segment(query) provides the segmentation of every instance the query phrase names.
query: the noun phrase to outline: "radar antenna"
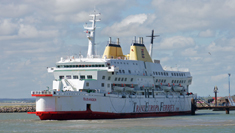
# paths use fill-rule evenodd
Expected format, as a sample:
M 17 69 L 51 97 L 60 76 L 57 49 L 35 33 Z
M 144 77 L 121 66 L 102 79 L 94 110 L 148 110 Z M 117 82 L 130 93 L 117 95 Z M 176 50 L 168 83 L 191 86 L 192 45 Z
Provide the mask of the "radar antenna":
M 147 37 L 151 37 L 151 42 L 149 52 L 150 57 L 152 58 L 152 54 L 153 46 L 153 41 L 154 37 L 159 37 L 161 35 L 154 35 L 154 30 L 152 30 L 152 35 L 150 36 L 145 36 Z

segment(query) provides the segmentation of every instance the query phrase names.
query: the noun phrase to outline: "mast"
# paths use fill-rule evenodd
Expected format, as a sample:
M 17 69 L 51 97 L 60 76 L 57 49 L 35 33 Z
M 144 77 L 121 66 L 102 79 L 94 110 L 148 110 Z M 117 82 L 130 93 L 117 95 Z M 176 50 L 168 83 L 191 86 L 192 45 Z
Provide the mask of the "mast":
M 159 37 L 161 35 L 154 35 L 154 30 L 152 30 L 152 35 L 150 36 L 145 36 L 147 37 L 151 37 L 151 40 L 149 52 L 150 57 L 152 58 L 152 53 L 153 45 L 153 41 L 154 37 Z
M 89 27 L 88 25 L 87 27 L 87 23 L 84 27 L 85 30 L 86 28 L 86 32 L 88 40 L 88 47 L 87 58 L 93 58 L 95 55 L 95 47 L 94 49 L 95 41 L 95 33 L 96 25 L 96 21 L 100 21 L 100 19 L 96 19 L 97 16 L 100 16 L 100 13 L 96 14 L 94 10 L 94 14 L 90 14 L 89 16 L 92 16 L 92 20 L 88 20 L 93 24 Z

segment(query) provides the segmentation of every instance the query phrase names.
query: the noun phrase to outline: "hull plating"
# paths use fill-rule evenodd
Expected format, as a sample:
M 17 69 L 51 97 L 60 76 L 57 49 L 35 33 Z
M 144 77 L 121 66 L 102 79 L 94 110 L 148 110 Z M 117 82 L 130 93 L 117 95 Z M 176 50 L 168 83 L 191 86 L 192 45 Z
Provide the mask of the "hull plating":
M 109 113 L 101 112 L 83 111 L 66 111 L 64 112 L 36 112 L 35 114 L 40 117 L 41 120 L 70 120 L 95 119 L 112 119 L 129 118 L 133 118 L 150 117 L 156 117 L 167 116 L 184 115 L 188 115 L 192 112 L 191 111 L 175 112 L 160 112 L 156 113 L 152 112 L 146 113 Z

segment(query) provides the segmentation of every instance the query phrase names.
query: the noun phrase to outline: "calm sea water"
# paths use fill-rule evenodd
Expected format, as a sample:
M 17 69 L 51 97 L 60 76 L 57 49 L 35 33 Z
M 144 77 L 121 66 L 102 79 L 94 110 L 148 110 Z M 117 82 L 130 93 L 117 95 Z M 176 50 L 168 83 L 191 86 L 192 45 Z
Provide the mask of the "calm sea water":
M 221 133 L 231 133 L 235 132 L 235 111 L 230 111 L 230 114 L 225 114 L 225 111 L 221 111 L 217 112 L 208 110 L 202 111 L 197 111 L 195 116 L 188 115 L 188 116 L 159 117 L 151 118 L 126 119 L 106 120 L 75 120 L 61 121 L 51 120 L 41 121 L 38 117 L 33 114 L 19 113 L 0 113 L 0 132 L 3 133 L 13 132 L 20 133 L 30 133 L 34 132 L 43 133 L 58 133 L 73 132 L 96 133 L 111 133 L 109 132 L 118 133 L 131 133 L 129 132 L 138 133 L 162 133 L 160 132 L 169 133 L 202 133 L 206 132 Z

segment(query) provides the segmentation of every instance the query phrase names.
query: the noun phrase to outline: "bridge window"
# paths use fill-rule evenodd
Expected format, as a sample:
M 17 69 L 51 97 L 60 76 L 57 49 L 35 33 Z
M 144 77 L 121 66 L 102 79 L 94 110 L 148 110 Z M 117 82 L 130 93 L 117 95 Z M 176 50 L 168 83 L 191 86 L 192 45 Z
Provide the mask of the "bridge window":
M 78 77 L 79 76 L 75 75 L 74 74 L 73 79 L 78 79 Z
M 66 79 L 71 79 L 71 75 L 66 75 Z
M 92 75 L 87 75 L 87 79 L 92 79 Z
M 122 70 L 123 73 L 125 73 L 125 70 Z
M 133 80 L 133 78 L 131 78 L 131 83 Z
M 120 79 L 122 78 L 118 78 L 118 81 L 122 80 Z
M 64 76 L 59 76 L 59 79 L 64 79 Z
M 116 76 L 115 81 L 117 81 L 117 77 Z
M 80 75 L 80 79 L 82 80 L 85 79 L 85 75 Z
M 119 73 L 121 73 L 121 70 L 119 70 Z
M 131 71 L 129 70 L 128 71 L 131 75 Z
M 125 81 L 127 81 L 127 78 L 125 78 Z

